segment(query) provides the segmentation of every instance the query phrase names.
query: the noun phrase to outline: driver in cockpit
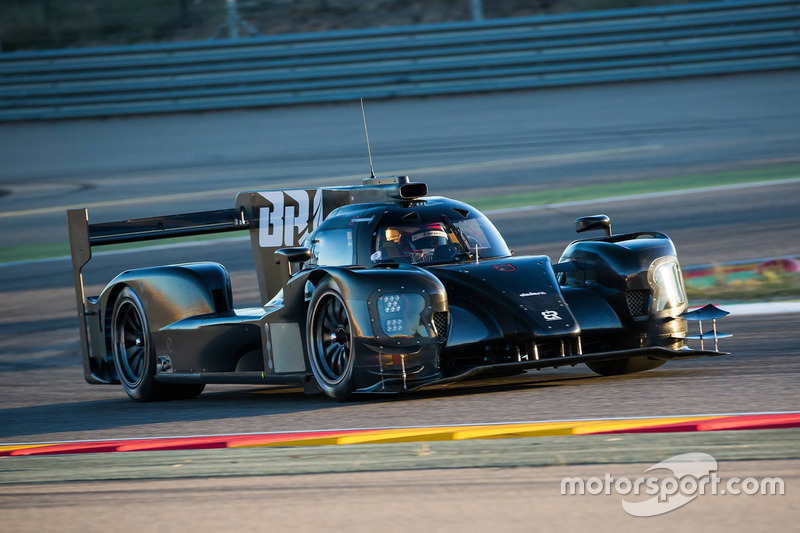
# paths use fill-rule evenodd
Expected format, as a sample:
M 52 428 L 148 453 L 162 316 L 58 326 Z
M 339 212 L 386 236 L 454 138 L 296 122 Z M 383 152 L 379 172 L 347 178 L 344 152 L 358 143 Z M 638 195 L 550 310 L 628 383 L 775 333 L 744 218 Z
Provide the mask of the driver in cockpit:
M 434 261 L 438 249 L 447 248 L 450 243 L 449 235 L 439 223 L 432 223 L 420 227 L 400 228 L 387 228 L 384 232 L 385 241 L 379 249 L 381 259 L 403 259 L 414 264 Z

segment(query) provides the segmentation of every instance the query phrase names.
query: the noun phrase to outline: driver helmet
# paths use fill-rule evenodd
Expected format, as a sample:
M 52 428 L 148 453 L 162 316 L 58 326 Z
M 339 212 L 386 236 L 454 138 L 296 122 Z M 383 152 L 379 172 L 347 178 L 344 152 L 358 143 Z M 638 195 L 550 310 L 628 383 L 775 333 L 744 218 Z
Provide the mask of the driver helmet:
M 411 235 L 411 243 L 414 248 L 418 250 L 433 250 L 439 246 L 449 244 L 448 236 L 440 224 L 430 224 L 420 228 Z

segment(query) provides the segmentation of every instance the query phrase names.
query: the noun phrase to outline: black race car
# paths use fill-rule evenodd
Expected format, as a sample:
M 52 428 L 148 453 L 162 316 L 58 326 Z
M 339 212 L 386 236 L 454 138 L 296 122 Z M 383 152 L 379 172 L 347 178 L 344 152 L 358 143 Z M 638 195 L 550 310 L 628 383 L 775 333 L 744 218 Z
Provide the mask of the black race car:
M 598 374 L 613 375 L 652 369 L 671 359 L 718 355 L 716 320 L 728 314 L 712 306 L 687 313 L 687 300 L 675 248 L 666 234 L 653 232 L 613 235 L 608 217 L 599 214 L 576 220 L 576 231 L 603 230 L 604 236 L 573 241 L 555 265 L 547 256 L 514 257 L 494 225 L 475 208 L 456 200 L 427 196 L 427 186 L 404 177 L 367 178 L 362 186 L 239 193 L 233 209 L 89 225 L 87 210 L 69 210 L 68 217 L 85 375 L 88 383 L 120 383 L 131 398 L 142 401 L 198 396 L 207 383 L 300 384 L 341 401 L 361 392 L 398 392 L 485 375 L 514 374 L 525 370 L 585 363 Z M 229 276 L 221 263 L 202 262 L 123 271 L 96 297 L 85 298 L 81 274 L 94 246 L 198 234 L 249 230 L 257 270 L 262 307 L 234 309 Z M 687 335 L 687 320 L 711 320 L 712 332 Z M 687 339 L 713 342 L 714 350 L 687 348 Z

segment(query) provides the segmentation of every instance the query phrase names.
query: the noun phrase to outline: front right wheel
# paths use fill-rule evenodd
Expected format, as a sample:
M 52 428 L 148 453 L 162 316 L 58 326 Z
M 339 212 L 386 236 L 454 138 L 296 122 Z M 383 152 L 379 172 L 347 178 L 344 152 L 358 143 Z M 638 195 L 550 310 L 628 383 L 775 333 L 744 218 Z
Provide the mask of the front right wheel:
M 324 394 L 339 401 L 345 401 L 351 397 L 355 389 L 353 376 L 354 371 L 353 325 L 350 313 L 336 284 L 329 278 L 325 278 L 316 288 L 309 305 L 307 320 L 307 335 L 309 362 L 318 386 Z

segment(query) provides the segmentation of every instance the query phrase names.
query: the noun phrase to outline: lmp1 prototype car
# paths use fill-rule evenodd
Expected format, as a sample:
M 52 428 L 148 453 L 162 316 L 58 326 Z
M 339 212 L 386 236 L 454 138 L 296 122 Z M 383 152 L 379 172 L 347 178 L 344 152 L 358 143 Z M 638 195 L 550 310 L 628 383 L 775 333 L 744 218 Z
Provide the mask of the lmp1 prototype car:
M 361 186 L 238 193 L 234 209 L 92 224 L 85 209 L 69 210 L 68 218 L 85 377 L 92 384 L 120 383 L 131 398 L 141 401 L 195 397 L 208 383 L 299 384 L 341 401 L 361 392 L 399 392 L 486 375 L 498 375 L 583 363 L 600 375 L 615 375 L 652 369 L 671 359 L 718 355 L 716 320 L 728 314 L 712 306 L 689 312 L 676 250 L 668 236 L 655 231 L 612 235 L 609 218 L 601 214 L 577 219 L 576 231 L 604 230 L 604 236 L 573 241 L 554 265 L 547 256 L 514 257 L 493 224 L 475 208 L 451 199 L 427 196 L 427 185 L 403 177 L 367 178 Z M 229 274 L 220 263 L 204 262 L 126 270 L 111 281 L 98 297 L 85 297 L 82 274 L 93 246 L 248 229 L 254 254 L 262 307 L 234 309 Z M 687 320 L 710 320 L 713 332 L 687 335 Z M 686 339 L 713 340 L 714 350 L 688 348 Z

